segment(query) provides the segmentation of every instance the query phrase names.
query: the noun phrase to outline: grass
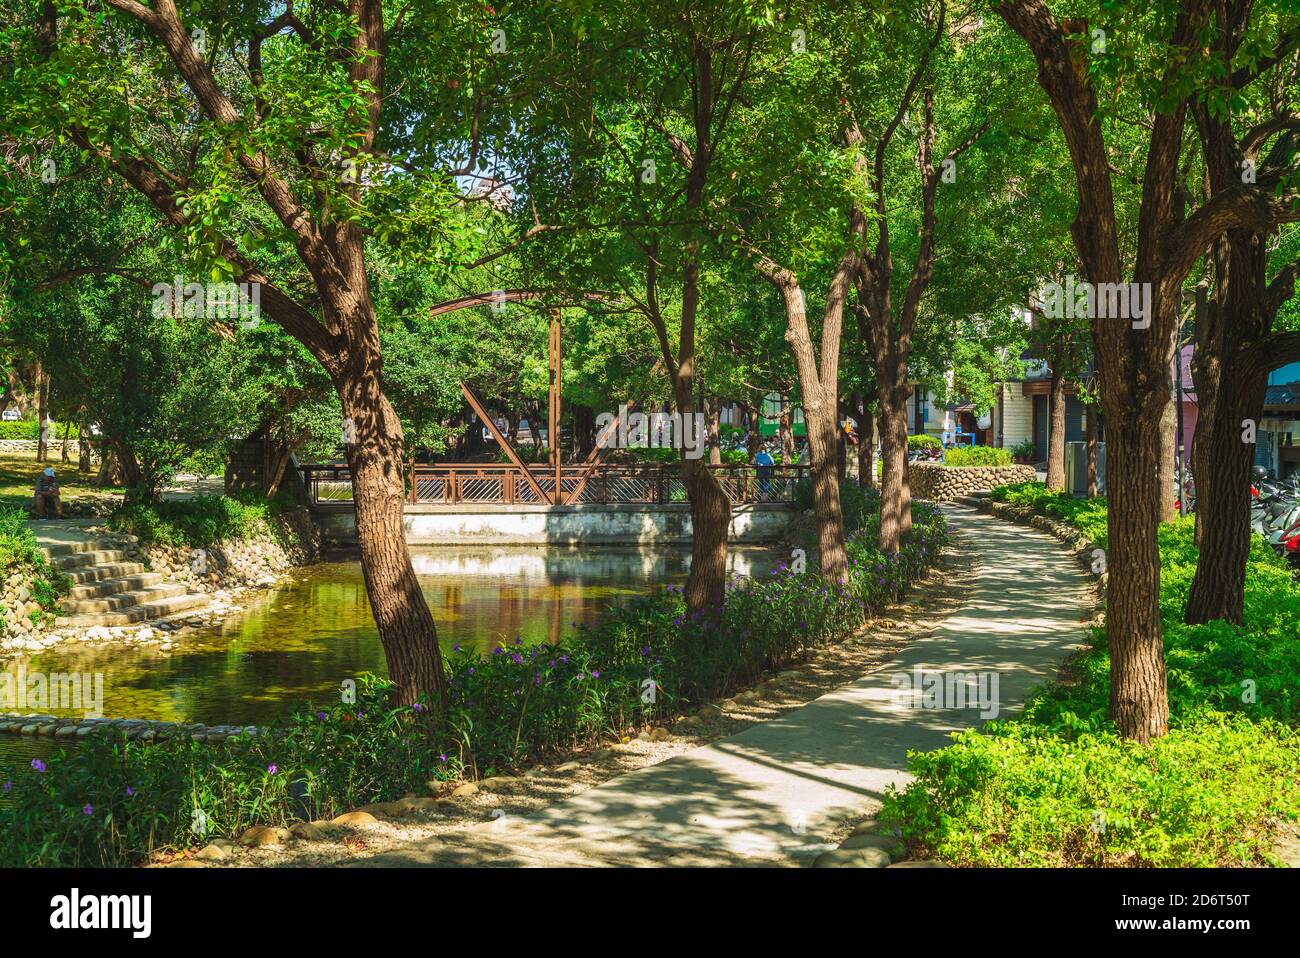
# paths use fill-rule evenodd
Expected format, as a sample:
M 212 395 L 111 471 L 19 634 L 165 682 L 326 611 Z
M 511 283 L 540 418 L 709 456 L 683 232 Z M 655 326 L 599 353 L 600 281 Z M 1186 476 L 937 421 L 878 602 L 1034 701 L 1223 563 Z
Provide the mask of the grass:
M 34 453 L 0 453 L 0 505 L 21 510 L 29 515 L 33 508 L 36 476 L 48 465 L 55 469 L 60 483 L 60 494 L 66 514 L 77 502 L 95 500 L 120 500 L 125 491 L 117 487 L 102 487 L 92 484 L 96 473 L 79 473 L 75 457 L 68 464 L 61 461 L 58 443 L 51 446 L 52 454 L 48 463 L 37 463 Z M 74 453 L 75 447 L 69 443 L 70 453 Z
M 915 783 L 888 796 L 881 818 L 900 827 L 911 850 L 962 866 L 1212 866 L 1275 864 L 1272 848 L 1274 823 L 1300 816 L 1300 589 L 1285 564 L 1260 540 L 1253 544 L 1247 572 L 1246 626 L 1182 624 L 1182 613 L 1197 559 L 1193 518 L 1160 527 L 1161 609 L 1170 705 L 1170 732 L 1148 748 L 1123 740 L 1107 717 L 1110 664 L 1105 629 L 1093 629 L 1090 647 L 1070 663 L 1064 678 L 1034 694 L 1020 717 L 956 735 L 952 747 L 909 756 Z M 1051 496 L 1037 483 L 995 489 L 994 500 L 1018 503 L 1073 524 L 1095 541 L 1104 542 L 1105 504 Z

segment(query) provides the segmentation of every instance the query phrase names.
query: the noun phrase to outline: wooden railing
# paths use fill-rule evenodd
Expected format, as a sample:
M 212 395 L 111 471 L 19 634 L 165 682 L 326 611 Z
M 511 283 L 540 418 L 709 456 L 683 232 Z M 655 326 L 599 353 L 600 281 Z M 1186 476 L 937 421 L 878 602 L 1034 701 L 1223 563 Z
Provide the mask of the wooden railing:
M 407 499 L 410 504 L 476 505 L 483 504 L 662 504 L 688 501 L 679 464 L 606 465 L 599 464 L 562 466 L 559 475 L 560 494 L 556 494 L 556 472 L 553 466 L 539 464 L 529 467 L 528 474 L 512 464 L 449 464 L 408 467 L 406 481 Z M 799 482 L 807 479 L 809 466 L 762 466 L 727 464 L 707 467 L 717 478 L 732 503 L 792 502 Z M 351 475 L 347 465 L 302 465 L 300 469 L 312 504 L 352 501 Z

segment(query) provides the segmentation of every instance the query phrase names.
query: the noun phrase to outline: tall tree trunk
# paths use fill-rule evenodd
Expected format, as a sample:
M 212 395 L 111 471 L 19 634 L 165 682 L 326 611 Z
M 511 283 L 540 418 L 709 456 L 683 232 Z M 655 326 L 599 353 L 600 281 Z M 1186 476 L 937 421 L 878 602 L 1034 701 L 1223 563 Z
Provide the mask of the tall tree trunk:
M 70 456 L 68 448 L 68 441 L 70 437 L 71 421 L 69 420 L 65 425 L 65 430 L 61 444 L 61 461 L 65 463 L 70 462 Z
M 1158 447 L 1157 423 L 1124 410 L 1107 418 L 1108 555 L 1107 630 L 1111 660 L 1110 715 L 1124 736 L 1145 743 L 1166 734 L 1168 706 L 1159 603 L 1160 587 L 1160 560 L 1156 534 L 1159 502 L 1155 482 Z
M 687 607 L 692 611 L 721 605 L 725 597 L 727 540 L 731 516 L 731 503 L 723 488 L 702 459 L 682 459 L 683 476 L 690 504 L 692 524 L 692 555 L 691 568 L 685 588 Z
M 882 471 L 882 508 L 880 538 L 880 550 L 886 554 L 898 554 L 905 533 L 904 518 L 910 515 L 910 495 L 907 479 L 907 427 L 905 402 L 899 400 L 899 389 L 882 392 L 880 418 Z
M 1255 446 L 1242 441 L 1242 420 L 1258 423 L 1262 415 L 1267 382 L 1267 370 L 1226 370 L 1221 383 L 1231 383 L 1231 389 L 1216 388 L 1198 374 L 1197 393 L 1200 412 L 1194 447 L 1198 524 L 1202 537 L 1196 569 L 1185 609 L 1185 622 L 1193 625 L 1221 619 L 1236 625 L 1244 625 L 1244 596 L 1247 562 L 1252 534 L 1250 523 L 1250 488 Z
M 19 371 L 11 367 L 6 372 L 10 400 L 14 403 L 21 416 L 25 416 L 30 408 L 30 400 L 24 388 Z
M 376 325 L 367 299 L 359 307 L 363 313 L 347 325 L 354 336 L 347 360 L 334 378 L 345 419 L 350 420 L 357 441 L 346 445 L 347 457 L 352 477 L 356 527 L 364 581 L 398 703 L 412 705 L 423 694 L 441 701 L 446 685 L 435 625 L 407 551 L 403 520 L 404 490 L 403 437 L 400 421 L 381 390 L 382 372 Z
M 779 435 L 783 464 L 793 464 L 795 455 L 795 441 L 793 432 L 792 419 L 788 394 L 783 394 L 779 425 Z
M 1164 406 L 1160 422 L 1158 471 L 1159 479 L 1159 514 L 1161 523 L 1173 522 L 1178 516 L 1177 504 L 1179 493 L 1177 485 L 1177 472 L 1175 467 L 1177 424 L 1175 400 L 1171 393 L 1171 401 Z
M 1087 449 L 1087 495 L 1090 500 L 1098 497 L 1098 438 L 1097 407 L 1095 402 L 1091 402 L 1085 405 L 1085 422 Z
M 48 377 L 44 370 L 42 363 L 38 359 L 35 372 L 38 409 L 38 443 L 36 457 L 36 462 L 45 462 L 48 454 L 48 434 L 46 423 L 48 416 Z
M 721 411 L 719 398 L 715 396 L 708 400 L 708 417 L 707 421 L 709 460 L 711 465 L 721 465 L 722 461 L 721 451 L 720 420 Z
M 1060 492 L 1065 490 L 1065 423 L 1066 401 L 1066 379 L 1064 372 L 1061 351 L 1057 350 L 1053 358 L 1049 400 L 1049 434 L 1047 462 L 1046 486 L 1049 491 Z
M 859 395 L 858 411 L 860 424 L 858 453 L 859 467 L 859 487 L 875 489 L 875 470 L 874 449 L 876 441 L 874 419 L 871 409 L 864 396 Z
M 91 469 L 92 461 L 88 424 L 84 408 L 79 420 L 79 447 L 78 468 L 79 472 L 86 473 Z

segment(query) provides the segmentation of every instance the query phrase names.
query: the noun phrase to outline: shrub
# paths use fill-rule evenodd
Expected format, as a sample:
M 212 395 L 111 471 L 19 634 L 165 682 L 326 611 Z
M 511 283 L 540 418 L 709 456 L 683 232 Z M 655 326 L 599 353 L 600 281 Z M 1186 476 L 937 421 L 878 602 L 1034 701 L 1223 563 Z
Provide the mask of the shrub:
M 951 467 L 982 466 L 1003 466 L 1010 465 L 1012 460 L 1011 451 L 1002 448 L 978 446 L 958 447 L 947 450 L 944 457 L 944 464 Z
M 6 422 L 0 421 L 0 440 L 38 440 L 40 435 L 40 424 L 34 420 L 19 420 Z M 57 423 L 51 428 L 50 443 L 63 440 L 65 428 L 69 428 L 69 424 Z M 70 424 L 69 439 L 78 439 L 80 435 L 79 428 L 76 424 Z
M 897 557 L 876 550 L 879 516 L 869 516 L 849 542 L 850 580 L 840 587 L 782 566 L 766 576 L 730 582 L 722 607 L 688 615 L 680 590 L 672 587 L 622 607 L 609 607 L 599 623 L 553 644 L 525 646 L 519 638 L 484 655 L 454 650 L 448 658 L 449 690 L 445 709 L 392 706 L 388 682 L 362 681 L 356 705 L 300 709 L 268 735 L 239 737 L 219 746 L 174 739 L 151 744 L 128 742 L 114 729 L 88 736 L 76 752 L 3 773 L 12 803 L 0 809 L 0 865 L 95 866 L 140 863 L 155 849 L 190 845 L 194 821 L 206 822 L 206 835 L 235 835 L 248 826 L 330 816 L 368 802 L 396 798 L 431 781 L 455 780 L 466 770 L 482 774 L 572 750 L 676 714 L 686 705 L 728 693 L 768 672 L 786 667 L 818 646 L 844 636 L 907 590 L 912 580 L 934 561 L 947 536 L 942 512 L 915 505 L 913 532 Z
M 26 510 L 0 505 L 0 576 L 5 578 L 17 572 L 26 579 L 33 598 L 46 612 L 53 612 L 60 595 L 66 593 L 69 583 L 66 575 L 52 565 L 41 550 L 34 534 L 26 524 Z
M 119 506 L 109 517 L 106 524 L 112 530 L 137 536 L 142 544 L 187 545 L 207 546 L 217 541 L 236 541 L 252 537 L 263 531 L 266 519 L 294 508 L 295 504 L 286 492 L 269 501 L 254 492 L 221 496 L 196 496 L 188 499 L 141 503 L 129 503 Z
M 1035 449 L 1035 444 L 1032 438 L 1027 438 L 1013 446 L 1011 450 L 1013 457 L 1025 458 L 1033 456 Z
M 935 450 L 942 449 L 942 444 L 939 438 L 928 434 L 917 434 L 909 436 L 907 442 L 909 451 L 922 451 L 934 449 Z
M 1257 537 L 1247 569 L 1246 626 L 1184 624 L 1181 617 L 1197 560 L 1193 518 L 1160 527 L 1162 626 L 1168 675 L 1171 732 L 1147 749 L 1121 739 L 1108 718 L 1109 659 L 1104 629 L 1092 630 L 1091 647 L 1070 662 L 1064 679 L 1034 693 L 1019 718 L 954 736 L 955 745 L 909 759 L 916 783 L 887 797 L 882 818 L 901 827 L 913 850 L 962 865 L 1104 865 L 1183 866 L 1268 863 L 1272 860 L 1269 820 L 1299 816 L 1300 719 L 1300 643 L 1295 642 L 1295 623 L 1300 620 L 1300 589 L 1284 563 Z M 1104 542 L 1105 501 L 1075 500 L 1047 493 L 1040 483 L 1024 483 L 993 490 L 994 500 L 1016 503 L 1073 524 L 1095 541 Z

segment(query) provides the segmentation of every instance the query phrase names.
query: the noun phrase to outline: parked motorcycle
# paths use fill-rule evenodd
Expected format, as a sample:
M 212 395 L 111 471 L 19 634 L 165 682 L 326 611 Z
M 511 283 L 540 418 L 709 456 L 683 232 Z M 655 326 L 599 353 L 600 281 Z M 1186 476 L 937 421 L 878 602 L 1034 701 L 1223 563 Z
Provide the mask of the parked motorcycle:
M 1274 480 L 1263 467 L 1255 467 L 1252 486 L 1251 525 L 1252 531 L 1260 535 L 1280 554 L 1300 563 L 1300 474 L 1285 480 Z

